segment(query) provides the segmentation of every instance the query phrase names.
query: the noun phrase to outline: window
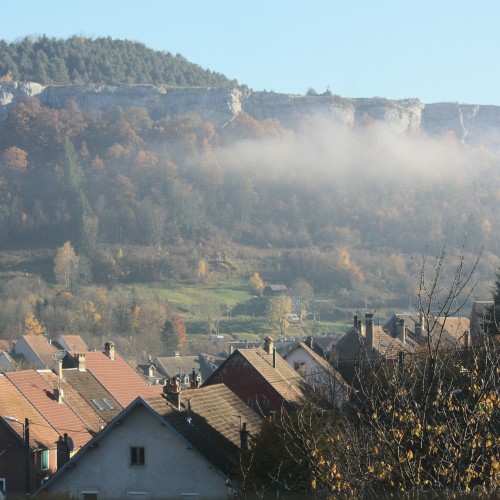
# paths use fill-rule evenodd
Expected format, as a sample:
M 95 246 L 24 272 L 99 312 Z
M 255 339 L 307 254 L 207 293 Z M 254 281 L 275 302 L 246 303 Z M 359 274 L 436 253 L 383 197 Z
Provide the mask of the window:
M 109 409 L 113 410 L 114 408 L 114 407 L 110 401 L 106 398 L 103 398 L 104 403 L 109 407 Z
M 41 470 L 48 470 L 49 468 L 49 450 L 47 449 L 41 451 Z
M 97 491 L 82 491 L 80 494 L 80 498 L 83 500 L 98 500 L 98 495 Z
M 95 399 L 92 399 L 92 401 L 97 408 L 102 411 L 103 409 L 104 411 L 104 407 Z
M 146 499 L 148 498 L 148 494 L 146 492 L 134 491 L 129 491 L 127 494 L 127 498 L 134 499 Z
M 141 466 L 145 465 L 145 451 L 144 447 L 130 447 L 130 464 L 134 466 Z

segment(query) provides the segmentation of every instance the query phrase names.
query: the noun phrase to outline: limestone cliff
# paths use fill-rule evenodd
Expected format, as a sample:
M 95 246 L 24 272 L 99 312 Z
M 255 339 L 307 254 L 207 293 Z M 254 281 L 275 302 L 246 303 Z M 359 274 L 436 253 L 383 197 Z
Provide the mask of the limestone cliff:
M 453 132 L 459 140 L 466 142 L 496 142 L 500 126 L 500 106 L 465 105 L 454 103 L 423 104 L 418 99 L 392 100 L 377 98 L 350 99 L 332 95 L 310 96 L 280 94 L 271 92 L 252 92 L 229 88 L 172 88 L 164 86 L 136 85 L 95 85 L 43 86 L 36 83 L 15 83 L 0 83 L 0 120 L 4 120 L 15 106 L 26 97 L 36 96 L 43 105 L 57 108 L 62 107 L 70 101 L 75 101 L 84 111 L 103 110 L 118 106 L 125 108 L 133 106 L 145 107 L 154 118 L 178 114 L 198 114 L 204 119 L 211 121 L 217 127 L 223 127 L 243 111 L 259 120 L 270 118 L 278 119 L 284 126 L 293 126 L 307 115 L 324 115 L 350 127 L 364 121 L 381 121 L 397 131 L 425 132 L 432 135 L 441 135 Z

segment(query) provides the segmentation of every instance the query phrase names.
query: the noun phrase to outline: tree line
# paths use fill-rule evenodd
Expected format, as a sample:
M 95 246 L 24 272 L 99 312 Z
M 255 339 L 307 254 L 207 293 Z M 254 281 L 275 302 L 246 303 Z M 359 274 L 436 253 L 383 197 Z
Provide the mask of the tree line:
M 79 36 L 73 36 L 67 39 L 50 38 L 44 35 L 39 37 L 27 37 L 11 43 L 0 39 L 0 81 L 31 81 L 46 85 L 90 84 L 146 84 L 165 85 L 177 87 L 209 87 L 238 86 L 237 81 L 229 79 L 222 74 L 205 69 L 188 61 L 179 54 L 173 55 L 169 52 L 157 51 L 147 48 L 144 44 L 127 40 L 117 40 L 110 37 L 90 38 Z

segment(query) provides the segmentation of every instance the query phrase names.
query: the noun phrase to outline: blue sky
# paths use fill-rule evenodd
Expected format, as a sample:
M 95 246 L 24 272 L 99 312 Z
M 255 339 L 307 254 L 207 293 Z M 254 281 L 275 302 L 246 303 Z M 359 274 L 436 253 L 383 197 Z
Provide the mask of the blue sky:
M 341 1 L 249 0 L 245 2 L 225 0 L 84 0 L 24 0 L 3 3 L 0 38 L 11 42 L 28 35 L 44 35 L 63 39 L 76 34 L 91 37 L 108 36 L 142 42 L 150 48 L 181 54 L 192 62 L 247 84 L 251 89 L 303 94 L 310 88 L 323 93 L 329 86 L 333 93 L 348 97 L 384 97 L 392 99 L 415 97 L 426 103 L 447 101 L 474 104 L 500 104 L 500 0 L 415 0 Z

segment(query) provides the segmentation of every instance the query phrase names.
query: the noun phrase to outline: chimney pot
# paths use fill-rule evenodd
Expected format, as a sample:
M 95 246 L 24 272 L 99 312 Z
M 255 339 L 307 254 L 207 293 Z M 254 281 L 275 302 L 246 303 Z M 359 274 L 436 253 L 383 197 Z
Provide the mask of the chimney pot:
M 109 360 L 114 360 L 115 358 L 115 347 L 113 342 L 111 341 L 105 343 L 105 354 L 111 359 Z
M 85 355 L 83 354 L 79 354 L 77 355 L 78 361 L 78 370 L 80 371 L 84 371 L 86 370 L 85 361 Z
M 308 336 L 305 343 L 306 343 L 306 344 L 309 348 L 313 349 L 313 340 L 312 336 Z
M 55 389 L 54 387 L 54 398 L 59 404 L 63 404 L 64 400 L 64 391 L 60 387 L 56 387 Z
M 273 346 L 273 339 L 269 336 L 267 336 L 264 340 L 264 350 L 268 353 L 270 354 L 272 352 Z

